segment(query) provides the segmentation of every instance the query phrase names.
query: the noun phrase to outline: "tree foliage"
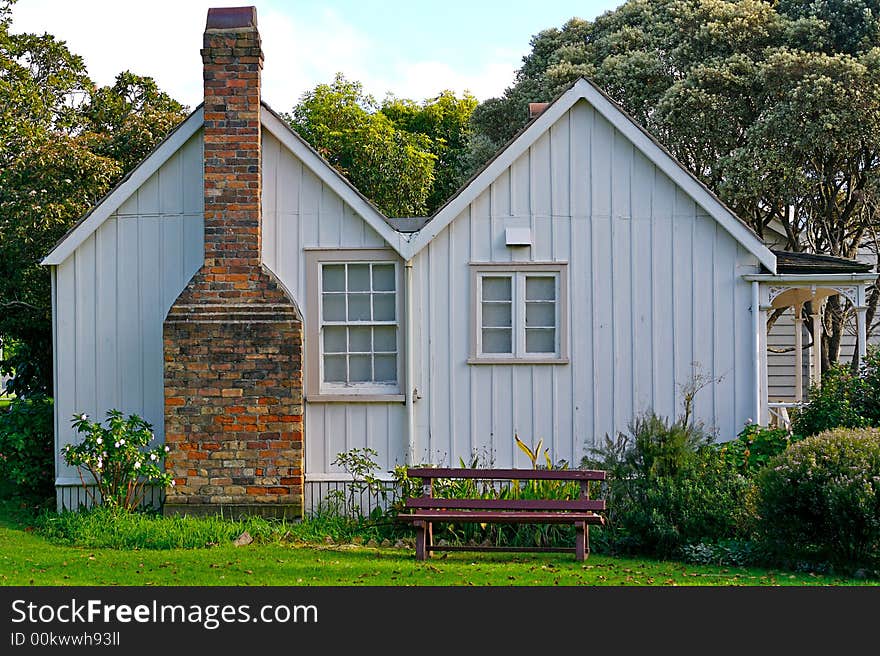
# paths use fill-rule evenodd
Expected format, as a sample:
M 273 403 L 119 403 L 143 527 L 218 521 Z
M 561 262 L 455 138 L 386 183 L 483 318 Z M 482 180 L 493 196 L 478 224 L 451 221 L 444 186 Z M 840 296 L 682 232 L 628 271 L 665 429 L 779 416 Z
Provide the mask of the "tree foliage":
M 361 84 L 338 74 L 332 83 L 319 85 L 303 95 L 285 120 L 333 166 L 346 177 L 386 215 L 400 217 L 420 216 L 432 212 L 456 189 L 465 177 L 470 115 L 477 101 L 469 94 L 459 99 L 451 91 L 444 91 L 436 97 L 420 103 L 391 96 L 381 105 L 371 96 L 365 93 Z
M 99 88 L 88 78 L 83 60 L 52 35 L 10 33 L 12 2 L 0 2 L 0 344 L 15 344 L 14 356 L 0 365 L 6 371 L 16 372 L 11 385 L 18 394 L 51 391 L 51 308 L 49 271 L 39 263 L 52 247 L 98 199 L 155 146 L 184 115 L 186 109 L 159 90 L 152 79 L 123 71 L 113 86 Z
M 591 79 L 672 151 L 675 156 L 723 199 L 764 238 L 771 238 L 769 227 L 783 234 L 778 247 L 854 258 L 861 248 L 876 252 L 880 245 L 878 205 L 880 186 L 880 4 L 875 0 L 781 0 L 777 3 L 754 0 L 631 0 L 591 22 L 577 19 L 535 35 L 514 83 L 501 97 L 485 101 L 473 112 L 474 144 L 482 158 L 498 148 L 527 122 L 527 102 L 551 100 L 581 76 Z M 841 336 L 852 312 L 832 297 L 825 315 L 824 368 L 838 355 Z M 869 320 L 874 318 L 880 288 L 870 294 Z

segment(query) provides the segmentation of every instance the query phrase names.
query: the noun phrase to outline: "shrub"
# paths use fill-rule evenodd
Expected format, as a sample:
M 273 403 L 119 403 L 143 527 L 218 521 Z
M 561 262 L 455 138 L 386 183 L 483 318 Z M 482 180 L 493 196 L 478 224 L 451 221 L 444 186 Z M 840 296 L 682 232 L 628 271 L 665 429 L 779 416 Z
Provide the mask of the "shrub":
M 607 437 L 603 446 L 592 449 L 583 464 L 608 471 L 606 527 L 596 531 L 596 544 L 612 551 L 646 553 L 662 557 L 677 556 L 685 545 L 747 536 L 751 525 L 752 485 L 709 441 L 709 437 L 699 427 L 680 420 L 672 423 L 649 412 L 632 422 L 628 434 L 619 434 L 615 440 Z
M 869 348 L 868 354 L 860 370 L 860 376 L 862 383 L 859 390 L 858 406 L 862 415 L 871 426 L 880 426 L 880 347 Z
M 792 437 L 788 430 L 781 428 L 772 428 L 750 423 L 744 427 L 735 440 L 724 443 L 719 446 L 720 453 L 726 461 L 742 474 L 751 477 L 763 468 L 769 461 L 773 457 L 784 451 L 791 441 Z
M 30 495 L 45 497 L 51 495 L 54 483 L 54 455 L 53 402 L 50 397 L 36 395 L 28 398 L 13 398 L 7 408 L 0 410 L 0 478 L 15 485 L 20 492 Z
M 78 434 L 83 436 L 83 441 L 76 445 L 67 444 L 62 451 L 66 464 L 84 468 L 92 475 L 98 494 L 92 492 L 91 483 L 86 481 L 78 468 L 84 490 L 95 505 L 102 504 L 111 508 L 130 511 L 138 507 L 142 502 L 146 487 L 150 485 L 174 485 L 173 478 L 162 468 L 162 459 L 168 447 L 156 446 L 148 448 L 154 437 L 151 425 L 135 413 L 124 419 L 122 412 L 114 409 L 107 412 L 106 427 L 99 422 L 89 422 L 87 414 L 75 415 L 72 422 Z
M 821 387 L 813 387 L 809 390 L 806 402 L 794 415 L 792 422 L 793 431 L 799 435 L 805 437 L 817 434 L 823 431 L 839 427 L 857 428 L 866 426 L 867 422 L 860 414 L 857 402 L 858 395 L 857 390 L 861 383 L 860 379 L 852 373 L 847 365 L 835 364 L 824 374 Z
M 880 429 L 834 429 L 793 444 L 784 452 L 774 458 L 758 477 L 759 489 L 758 505 L 760 534 L 774 552 L 791 556 L 825 559 L 833 563 L 854 565 L 878 559 L 880 547 Z
M 835 364 L 823 375 L 821 387 L 813 387 L 809 390 L 806 402 L 796 413 L 792 422 L 793 431 L 798 435 L 805 437 L 838 427 L 855 428 L 870 426 L 880 426 L 880 349 L 872 348 L 855 375 L 847 365 Z

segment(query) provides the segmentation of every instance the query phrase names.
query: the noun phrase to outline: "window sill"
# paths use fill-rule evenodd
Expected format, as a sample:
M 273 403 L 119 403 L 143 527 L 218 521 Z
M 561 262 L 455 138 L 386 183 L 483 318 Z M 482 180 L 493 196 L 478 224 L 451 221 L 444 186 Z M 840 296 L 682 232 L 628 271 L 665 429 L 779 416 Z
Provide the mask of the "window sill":
M 504 358 L 471 357 L 466 361 L 469 365 L 533 365 L 538 364 L 549 365 L 565 365 L 569 364 L 568 358 L 558 358 L 554 357 L 542 358 L 514 358 L 510 357 Z
M 307 395 L 305 399 L 307 403 L 384 403 L 395 402 L 404 403 L 406 399 L 405 394 L 368 394 L 319 394 Z

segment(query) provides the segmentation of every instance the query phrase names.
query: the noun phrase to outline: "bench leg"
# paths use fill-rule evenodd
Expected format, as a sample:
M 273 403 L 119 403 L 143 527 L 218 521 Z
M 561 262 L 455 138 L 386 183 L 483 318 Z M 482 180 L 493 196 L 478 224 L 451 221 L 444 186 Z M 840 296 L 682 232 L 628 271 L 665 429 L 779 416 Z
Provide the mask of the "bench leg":
M 426 537 L 427 529 L 425 522 L 419 521 L 414 523 L 417 529 L 416 540 L 416 560 L 425 560 L 427 551 L 426 548 Z
M 576 532 L 576 542 L 575 549 L 577 561 L 584 561 L 589 551 L 588 528 L 585 522 L 580 522 L 575 524 Z
M 429 547 L 433 547 L 433 537 L 432 522 L 428 521 L 430 522 L 426 522 L 425 531 L 425 558 L 432 558 L 433 551 Z

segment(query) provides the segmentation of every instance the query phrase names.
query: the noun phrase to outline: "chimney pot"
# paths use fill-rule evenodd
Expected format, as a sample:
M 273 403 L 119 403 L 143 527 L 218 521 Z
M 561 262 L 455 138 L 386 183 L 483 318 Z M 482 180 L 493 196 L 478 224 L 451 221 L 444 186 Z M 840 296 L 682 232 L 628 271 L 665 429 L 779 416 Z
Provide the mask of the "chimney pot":
M 212 8 L 208 9 L 206 29 L 227 30 L 231 29 L 252 28 L 257 28 L 256 7 L 252 6 L 236 7 Z
M 529 106 L 529 118 L 533 119 L 537 117 L 544 112 L 550 103 L 546 102 L 530 102 L 528 108 Z

